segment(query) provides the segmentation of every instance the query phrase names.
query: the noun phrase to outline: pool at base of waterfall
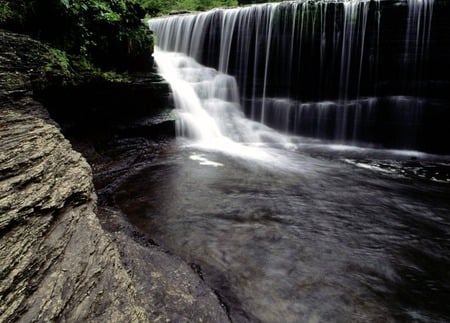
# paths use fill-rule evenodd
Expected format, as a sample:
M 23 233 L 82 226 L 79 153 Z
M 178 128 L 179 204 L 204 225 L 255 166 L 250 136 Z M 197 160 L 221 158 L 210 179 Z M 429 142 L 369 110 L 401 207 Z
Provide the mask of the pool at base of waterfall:
M 269 156 L 284 156 L 279 161 L 243 158 L 221 151 L 207 150 L 188 140 L 178 139 L 147 167 L 129 178 L 116 191 L 113 198 L 132 223 L 165 249 L 190 263 L 213 290 L 217 292 L 234 322 L 387 322 L 392 321 L 445 322 L 450 316 L 448 301 L 450 297 L 450 164 L 447 158 L 414 152 L 378 150 L 338 145 L 326 145 L 319 142 L 300 140 L 291 148 L 264 145 L 250 148 L 263 150 Z
M 378 1 L 318 1 L 298 0 L 150 19 L 149 26 L 156 36 L 155 60 L 161 73 L 171 86 L 177 115 L 177 141 L 146 168 L 122 183 L 117 189 L 114 199 L 132 223 L 165 249 L 187 261 L 216 293 L 233 322 L 448 322 L 450 318 L 450 179 L 450 98 L 448 90 L 450 82 L 448 4 L 440 0 Z

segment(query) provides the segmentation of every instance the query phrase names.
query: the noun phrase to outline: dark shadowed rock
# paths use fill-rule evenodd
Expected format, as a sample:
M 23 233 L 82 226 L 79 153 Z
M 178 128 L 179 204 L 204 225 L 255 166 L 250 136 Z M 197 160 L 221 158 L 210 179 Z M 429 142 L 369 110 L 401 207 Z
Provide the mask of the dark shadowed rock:
M 58 128 L 48 117 L 44 109 L 30 98 L 24 97 L 17 104 L 3 105 L 1 112 L 0 144 L 2 148 L 0 159 L 0 231 L 0 256 L 2 260 L 0 270 L 0 321 L 21 320 L 25 321 L 42 320 L 66 320 L 75 321 L 99 318 L 107 320 L 145 319 L 147 315 L 136 298 L 134 285 L 131 278 L 124 268 L 116 247 L 102 229 L 94 213 L 96 200 L 91 179 L 91 169 L 81 155 L 71 149 L 71 145 L 61 134 Z
M 51 52 L 49 48 L 27 37 L 0 31 L 0 260 L 0 322 L 62 321 L 77 322 L 98 322 L 211 321 L 220 322 L 229 320 L 217 298 L 188 265 L 143 240 L 116 212 L 103 211 L 102 222 L 108 233 L 102 227 L 96 214 L 96 195 L 92 181 L 91 167 L 62 134 L 58 125 L 52 120 L 44 107 L 33 98 L 33 90 L 45 88 L 46 84 L 69 83 L 75 77 L 66 71 L 53 68 L 50 74 L 45 69 L 46 64 L 52 63 Z

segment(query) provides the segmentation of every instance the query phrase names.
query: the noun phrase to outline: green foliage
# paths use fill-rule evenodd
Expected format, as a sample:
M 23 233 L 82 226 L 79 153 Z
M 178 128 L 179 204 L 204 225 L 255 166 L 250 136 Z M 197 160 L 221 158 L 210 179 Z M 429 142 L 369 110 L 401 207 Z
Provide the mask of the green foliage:
M 171 12 L 184 11 L 198 11 L 207 10 L 220 7 L 234 7 L 238 5 L 238 0 L 165 0 L 137 0 L 146 11 L 148 16 L 155 16 L 159 14 L 166 14 Z
M 206 10 L 218 7 L 227 7 L 236 6 L 238 5 L 237 1 L 229 0 L 180 0 L 182 1 L 177 1 L 176 5 L 173 10 L 200 10 L 198 11 Z
M 9 5 L 9 3 L 5 2 L 0 2 L 0 23 L 5 22 L 13 13 Z
M 72 55 L 78 55 L 90 60 L 104 69 L 114 69 L 122 71 L 134 68 L 139 68 L 133 60 L 139 59 L 143 64 L 147 63 L 143 57 L 148 57 L 149 62 L 152 48 L 151 34 L 142 21 L 146 13 L 142 6 L 135 0 L 0 0 L 0 27 L 11 30 L 28 34 Z
M 166 12 L 166 8 L 170 7 L 168 3 L 171 1 L 157 0 L 139 0 L 140 5 L 145 9 L 147 17 L 148 16 L 155 16 L 160 13 L 165 12 Z
M 241 5 L 247 5 L 252 4 L 265 3 L 270 1 L 264 0 L 238 0 L 240 6 Z M 281 2 L 284 0 L 271 0 L 270 2 Z
M 56 77 L 60 78 L 61 82 L 64 83 L 68 80 L 72 79 L 74 75 L 74 71 L 71 65 L 71 61 L 65 52 L 54 48 L 49 48 L 48 55 L 45 55 L 45 64 L 43 67 L 46 74 L 52 78 Z
M 50 57 L 52 62 L 57 65 L 61 67 L 63 70 L 68 71 L 70 67 L 69 60 L 66 53 L 63 51 L 57 49 L 51 48 L 50 51 L 51 57 Z
M 111 82 L 122 83 L 126 83 L 130 82 L 130 79 L 127 74 L 121 73 L 123 74 L 119 74 L 113 71 L 109 71 L 100 74 L 102 78 L 106 80 Z
M 206 10 L 217 7 L 238 6 L 238 0 L 0 0 L 0 27 L 19 32 L 28 34 L 35 38 L 48 43 L 52 46 L 68 53 L 72 57 L 81 57 L 74 60 L 73 64 L 88 67 L 91 63 L 105 70 L 113 69 L 119 72 L 130 70 L 151 69 L 151 53 L 153 49 L 154 40 L 146 25 L 141 20 L 146 16 L 154 16 L 175 11 L 193 11 Z M 65 62 L 63 57 L 57 53 L 56 57 L 60 58 L 60 63 L 64 66 Z
M 88 60 L 85 56 L 75 55 L 69 55 L 69 58 L 70 64 L 76 71 L 85 72 L 91 72 L 89 73 L 95 72 L 99 73 L 101 72 L 99 68 L 93 65 L 92 61 Z

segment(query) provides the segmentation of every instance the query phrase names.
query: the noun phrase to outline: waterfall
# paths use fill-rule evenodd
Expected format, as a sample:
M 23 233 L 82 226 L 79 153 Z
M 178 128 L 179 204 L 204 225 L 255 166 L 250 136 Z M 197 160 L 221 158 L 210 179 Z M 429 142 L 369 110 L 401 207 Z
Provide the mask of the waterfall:
M 285 137 L 260 123 L 245 118 L 240 105 L 237 84 L 235 78 L 208 67 L 201 65 L 192 58 L 181 53 L 171 52 L 165 52 L 156 47 L 154 55 L 155 60 L 158 64 L 161 75 L 168 81 L 172 89 L 175 104 L 179 117 L 177 124 L 177 135 L 192 138 L 197 146 L 211 150 L 216 150 L 242 157 L 273 162 L 282 162 L 281 158 L 273 155 L 266 151 L 254 147 L 255 144 L 268 143 L 280 143 L 286 146 L 290 143 Z
M 430 46 L 434 0 L 419 0 L 397 1 L 399 6 L 388 6 L 394 1 L 374 1 L 366 0 L 344 1 L 316 1 L 303 0 L 294 2 L 269 3 L 231 9 L 218 9 L 201 13 L 156 18 L 149 20 L 150 29 L 154 31 L 161 52 L 178 52 L 194 59 L 197 63 L 214 69 L 221 75 L 233 76 L 236 81 L 233 86 L 233 104 L 243 111 L 247 117 L 284 132 L 354 144 L 373 144 L 386 147 L 428 149 L 431 142 L 437 140 L 437 132 L 430 131 L 431 125 L 423 122 L 434 118 L 450 120 L 448 110 L 440 108 L 430 108 L 429 100 L 423 99 L 432 91 L 427 84 L 425 71 L 430 58 Z M 425 132 L 425 137 L 417 138 Z
M 414 82 L 422 79 L 425 71 L 428 55 L 429 46 L 431 34 L 431 29 L 434 1 L 435 0 L 423 0 L 419 1 L 415 0 L 408 0 L 408 8 L 407 29 L 405 39 L 405 48 L 403 61 L 405 77 L 407 79 Z M 420 85 L 414 88 L 414 83 L 412 86 L 417 93 L 421 91 Z M 410 82 L 407 83 L 411 88 Z
M 312 1 L 272 3 L 241 8 L 223 10 L 219 9 L 195 15 L 186 15 L 150 20 L 150 27 L 156 34 L 159 47 L 163 50 L 182 52 L 202 63 L 214 67 L 223 73 L 235 75 L 241 85 L 243 97 L 258 96 L 264 98 L 268 96 L 291 96 L 298 97 L 316 95 L 307 91 L 313 86 L 303 86 L 313 78 L 314 87 L 325 91 L 324 96 L 330 95 L 345 99 L 359 88 L 359 84 L 350 85 L 350 77 L 355 74 L 361 78 L 362 59 L 365 46 L 365 31 L 370 0 L 338 2 Z M 313 60 L 313 64 L 308 63 L 309 58 Z M 333 83 L 333 89 L 326 83 Z M 355 60 L 354 56 L 362 56 Z M 261 120 L 265 119 L 262 113 Z

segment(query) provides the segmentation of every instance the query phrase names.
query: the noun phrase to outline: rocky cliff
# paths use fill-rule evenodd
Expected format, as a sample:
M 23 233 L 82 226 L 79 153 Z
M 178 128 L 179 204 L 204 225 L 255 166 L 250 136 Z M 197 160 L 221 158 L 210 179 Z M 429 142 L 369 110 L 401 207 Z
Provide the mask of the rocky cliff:
M 62 134 L 58 125 L 50 117 L 45 107 L 33 98 L 33 93 L 55 84 L 64 85 L 73 81 L 72 72 L 56 62 L 50 48 L 24 36 L 0 31 L 0 260 L 0 322 L 25 321 L 111 321 L 115 322 L 148 321 L 228 321 L 227 316 L 216 296 L 190 267 L 177 258 L 169 255 L 134 230 L 116 210 L 103 208 L 105 232 L 96 215 L 96 195 L 92 182 L 91 167 L 81 155 L 73 150 L 71 144 Z

